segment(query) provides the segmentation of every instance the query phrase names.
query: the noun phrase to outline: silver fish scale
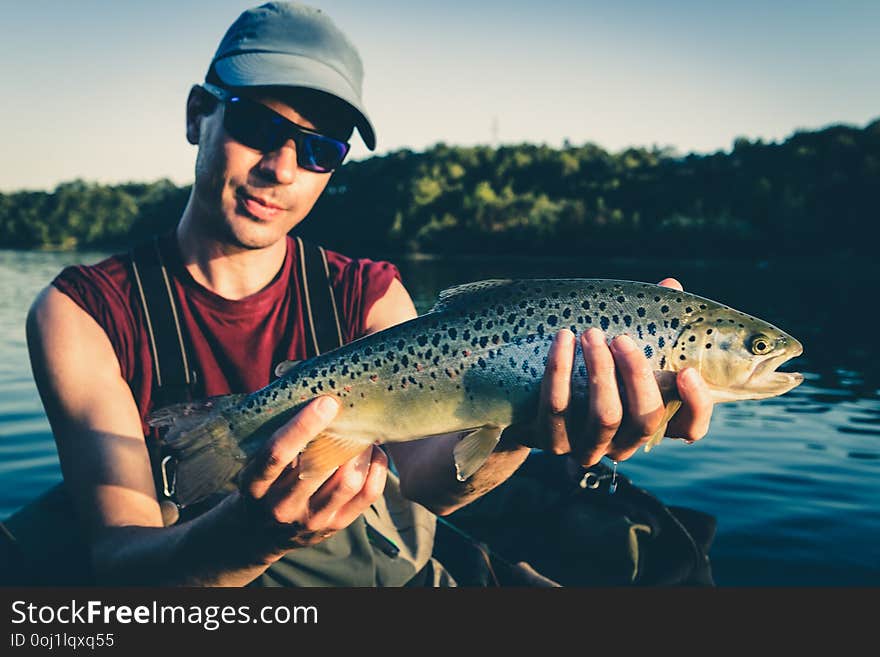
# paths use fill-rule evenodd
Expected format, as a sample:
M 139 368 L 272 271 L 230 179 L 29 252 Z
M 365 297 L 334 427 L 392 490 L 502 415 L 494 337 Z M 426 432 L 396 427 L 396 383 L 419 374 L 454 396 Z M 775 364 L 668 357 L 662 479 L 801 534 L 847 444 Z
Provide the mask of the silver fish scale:
M 398 440 L 472 427 L 488 422 L 507 425 L 533 410 L 551 341 L 558 330 L 567 328 L 578 334 L 595 326 L 605 331 L 609 339 L 622 333 L 630 334 L 657 370 L 679 370 L 688 363 L 672 362 L 673 347 L 684 326 L 721 310 L 749 317 L 720 304 L 694 295 L 646 283 L 589 279 L 550 279 L 538 280 L 483 281 L 443 291 L 432 312 L 298 365 L 281 379 L 252 395 L 240 408 L 245 417 L 236 418 L 237 430 L 265 423 L 264 411 L 273 414 L 295 409 L 317 395 L 330 394 L 338 396 L 344 409 L 333 423 L 341 433 L 352 431 L 369 439 Z M 583 389 L 586 372 L 578 352 L 574 385 Z M 394 409 L 394 418 L 388 417 L 389 409 Z

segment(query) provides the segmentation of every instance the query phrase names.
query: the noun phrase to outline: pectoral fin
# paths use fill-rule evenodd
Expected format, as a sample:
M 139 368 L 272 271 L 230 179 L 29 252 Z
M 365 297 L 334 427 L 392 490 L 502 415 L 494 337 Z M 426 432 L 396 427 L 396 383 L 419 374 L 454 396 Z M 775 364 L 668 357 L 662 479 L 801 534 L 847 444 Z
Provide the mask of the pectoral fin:
M 456 478 L 460 481 L 465 481 L 473 475 L 485 462 L 498 444 L 503 427 L 489 425 L 479 428 L 461 440 L 456 446 L 453 453 L 456 471 Z
M 343 438 L 327 434 L 321 434 L 309 442 L 299 457 L 298 469 L 300 479 L 310 478 L 330 472 L 370 447 L 372 443 L 361 439 Z
M 646 443 L 644 448 L 645 452 L 649 452 L 652 448 L 661 442 L 665 433 L 669 422 L 675 414 L 680 408 L 682 404 L 681 400 L 672 400 L 667 403 L 664 415 L 662 419 L 659 427 Z

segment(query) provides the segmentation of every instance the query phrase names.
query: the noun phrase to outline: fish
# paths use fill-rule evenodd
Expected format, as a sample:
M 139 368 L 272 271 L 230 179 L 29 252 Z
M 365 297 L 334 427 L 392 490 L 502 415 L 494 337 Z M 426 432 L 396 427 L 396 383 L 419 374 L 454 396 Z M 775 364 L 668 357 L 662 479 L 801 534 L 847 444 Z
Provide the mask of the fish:
M 176 404 L 154 412 L 147 422 L 163 430 L 162 450 L 175 458 L 175 498 L 180 507 L 190 505 L 233 485 L 237 474 L 273 432 L 317 396 L 328 395 L 338 399 L 340 410 L 327 428 L 304 447 L 297 464 L 302 479 L 327 473 L 374 444 L 402 442 L 455 433 L 463 434 L 454 451 L 455 476 L 462 482 L 468 479 L 486 462 L 507 426 L 530 421 L 537 415 L 541 383 L 552 340 L 563 327 L 577 335 L 597 326 L 609 339 L 628 333 L 651 364 L 667 406 L 661 425 L 646 446 L 646 450 L 659 443 L 672 416 L 680 407 L 674 373 L 691 366 L 701 374 L 715 402 L 762 399 L 786 393 L 804 381 L 801 373 L 776 371 L 779 366 L 804 352 L 799 340 L 763 320 L 698 295 L 644 282 L 601 279 L 495 279 L 468 283 L 441 291 L 431 311 L 307 360 L 278 364 L 277 379 L 254 393 L 219 396 L 196 404 Z M 578 340 L 572 374 L 572 406 L 586 405 L 588 376 Z

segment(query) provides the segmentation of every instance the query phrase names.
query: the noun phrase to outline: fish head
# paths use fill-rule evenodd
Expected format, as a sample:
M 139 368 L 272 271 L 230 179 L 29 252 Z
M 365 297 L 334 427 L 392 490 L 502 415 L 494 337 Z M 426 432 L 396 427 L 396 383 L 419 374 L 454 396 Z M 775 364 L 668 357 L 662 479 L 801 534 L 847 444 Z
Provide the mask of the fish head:
M 699 371 L 710 390 L 715 401 L 733 401 L 774 397 L 788 392 L 804 380 L 800 373 L 776 371 L 779 366 L 803 353 L 803 346 L 797 339 L 767 322 L 726 307 L 722 307 L 701 315 L 685 326 L 674 345 L 670 360 L 678 370 L 692 365 Z

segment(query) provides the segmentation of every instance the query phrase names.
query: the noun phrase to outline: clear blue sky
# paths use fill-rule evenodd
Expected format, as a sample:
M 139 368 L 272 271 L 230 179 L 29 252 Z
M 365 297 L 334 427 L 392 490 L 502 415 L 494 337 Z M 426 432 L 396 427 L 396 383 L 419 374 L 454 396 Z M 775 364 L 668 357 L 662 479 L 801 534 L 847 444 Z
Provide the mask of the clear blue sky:
M 880 0 L 794 1 L 743 0 L 736 2 L 618 0 L 614 3 L 571 0 L 457 2 L 447 1 L 327 0 L 311 2 L 328 13 L 358 46 L 366 67 L 365 100 L 378 132 L 378 153 L 403 147 L 421 150 L 439 141 L 460 145 L 519 142 L 594 142 L 613 151 L 632 145 L 672 146 L 682 152 L 728 149 L 736 135 L 778 141 L 800 127 L 809 129 L 842 122 L 861 126 L 880 115 Z M 59 182 L 79 178 L 107 183 L 168 177 L 180 184 L 191 182 L 195 150 L 184 139 L 184 103 L 190 84 L 200 81 L 223 32 L 249 3 L 232 0 L 72 1 L 0 2 L 0 78 L 5 96 L 0 104 L 0 190 L 50 189 Z M 354 158 L 370 154 L 355 136 Z

